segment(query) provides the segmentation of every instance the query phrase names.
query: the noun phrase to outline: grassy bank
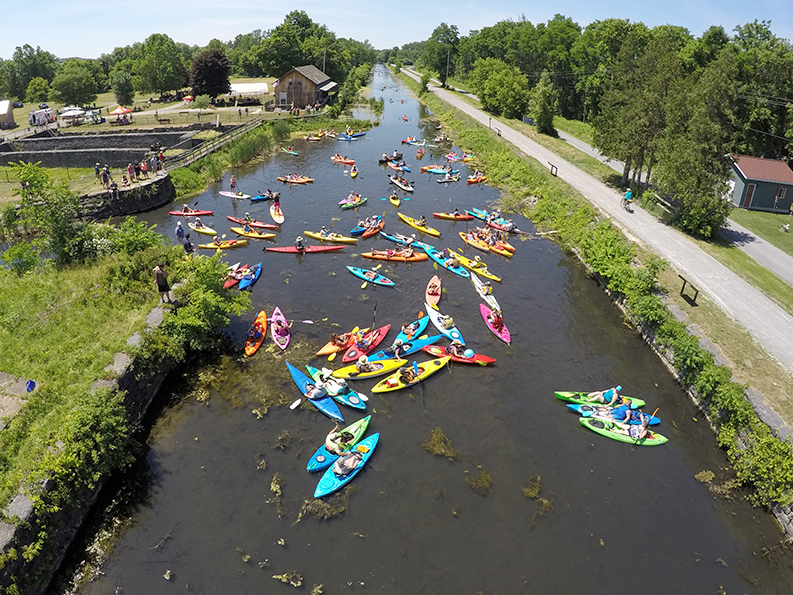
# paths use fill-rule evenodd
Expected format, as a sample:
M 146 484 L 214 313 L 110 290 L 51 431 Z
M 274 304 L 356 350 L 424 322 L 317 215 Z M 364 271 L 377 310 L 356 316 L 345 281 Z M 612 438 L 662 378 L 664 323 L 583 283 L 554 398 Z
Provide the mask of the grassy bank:
M 664 292 L 658 280 L 667 263 L 651 253 L 642 262 L 638 262 L 635 247 L 580 194 L 564 182 L 550 175 L 547 169 L 531 159 L 520 158 L 511 145 L 429 93 L 421 98 L 448 129 L 454 132 L 456 144 L 463 150 L 475 152 L 486 167 L 488 175 L 505 192 L 502 201 L 505 207 L 530 217 L 538 227 L 556 230 L 555 238 L 564 248 L 576 251 L 587 265 L 623 303 L 630 322 L 653 333 L 656 346 L 661 350 L 670 349 L 674 354 L 673 362 L 683 386 L 696 390 L 717 429 L 717 436 L 736 472 L 737 480 L 754 488 L 753 501 L 767 506 L 793 503 L 793 446 L 772 436 L 769 429 L 760 421 L 744 395 L 744 386 L 731 380 L 732 371 L 725 366 L 716 365 L 711 354 L 700 347 L 697 338 L 688 334 L 685 325 L 675 320 L 663 302 Z M 418 93 L 418 83 L 403 75 L 402 80 Z
M 785 232 L 780 229 L 782 225 L 793 223 L 793 217 L 781 214 L 757 211 L 751 211 L 740 208 L 733 208 L 729 218 L 789 255 L 793 257 L 793 232 Z

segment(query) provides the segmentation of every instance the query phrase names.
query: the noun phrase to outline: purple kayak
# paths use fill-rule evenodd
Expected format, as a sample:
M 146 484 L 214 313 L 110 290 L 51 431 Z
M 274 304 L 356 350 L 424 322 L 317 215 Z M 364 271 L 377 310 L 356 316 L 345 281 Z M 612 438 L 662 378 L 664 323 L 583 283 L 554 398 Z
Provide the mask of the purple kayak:
M 287 321 L 279 307 L 275 307 L 271 320 L 271 334 L 274 341 L 278 346 L 282 350 L 286 349 L 290 341 L 290 334 L 288 328 L 284 334 L 277 330 L 276 325 L 272 323 L 280 322 L 287 323 Z
M 489 319 L 489 317 L 492 311 L 489 307 L 484 304 L 480 304 L 480 312 L 488 328 L 500 339 L 510 345 L 511 339 L 509 331 L 503 321 L 500 330 L 497 330 L 492 324 Z

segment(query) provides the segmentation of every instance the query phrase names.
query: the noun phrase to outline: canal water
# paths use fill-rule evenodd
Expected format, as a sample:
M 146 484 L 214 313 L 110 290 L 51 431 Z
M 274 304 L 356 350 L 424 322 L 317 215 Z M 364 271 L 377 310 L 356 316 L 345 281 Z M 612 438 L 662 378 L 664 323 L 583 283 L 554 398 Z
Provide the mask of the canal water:
M 346 512 L 329 520 L 298 516 L 303 502 L 310 501 L 319 477 L 305 472 L 305 462 L 333 425 L 308 405 L 292 411 L 283 406 L 255 416 L 257 376 L 267 368 L 333 362 L 304 355 L 326 342 L 330 331 L 370 325 L 376 309 L 376 323 L 398 325 L 418 317 L 427 280 L 437 271 L 428 263 L 386 265 L 379 271 L 395 281 L 396 288 L 366 288 L 343 267 L 368 263 L 358 253 L 391 245 L 376 237 L 336 253 L 298 256 L 262 252 L 265 245 L 291 245 L 297 235 L 335 223 L 334 231 L 348 232 L 361 216 L 385 213 L 387 232 L 411 232 L 384 198 L 392 188 L 377 160 L 384 151 L 403 150 L 417 188 L 399 211 L 415 216 L 497 203 L 499 192 L 487 186 L 436 183 L 436 177 L 414 172 L 434 159 L 429 153 L 417 162 L 415 149 L 399 144 L 408 135 L 430 138 L 436 134 L 424 108 L 381 67 L 375 69 L 372 96 L 386 101 L 380 124 L 358 141 L 295 142 L 298 158 L 281 154 L 234 172 L 241 191 L 251 194 L 270 188 L 280 190 L 286 220 L 274 243 L 255 242 L 224 256 L 232 262 L 263 262 L 263 275 L 252 291 L 254 311 L 278 305 L 296 321 L 292 346 L 283 354 L 264 349 L 245 365 L 238 351 L 227 355 L 235 374 L 205 401 L 186 395 L 179 377 L 170 382 L 139 467 L 123 481 L 118 494 L 135 494 L 100 576 L 79 590 L 84 595 L 115 593 L 288 593 L 292 590 L 271 577 L 295 570 L 303 576 L 302 593 L 321 583 L 323 593 L 436 594 L 576 593 L 607 594 L 632 592 L 689 594 L 790 593 L 793 580 L 790 557 L 777 545 L 782 537 L 769 516 L 733 492 L 732 499 L 714 495 L 695 475 L 712 470 L 715 485 L 730 479 L 727 463 L 706 423 L 668 373 L 579 264 L 548 240 L 535 236 L 518 241 L 515 257 L 482 256 L 504 280 L 494 288 L 513 338 L 511 347 L 500 342 L 485 328 L 471 282 L 442 271 L 441 311 L 452 315 L 471 349 L 498 358 L 493 367 L 454 365 L 410 390 L 370 396 L 371 431 L 382 435 L 370 465 L 356 477 Z M 554 395 L 554 390 L 592 390 L 619 384 L 657 410 L 668 445 L 650 448 L 622 444 L 588 432 Z M 219 197 L 218 190 L 228 189 L 228 178 L 198 197 L 198 208 L 215 209 L 214 227 L 228 234 L 227 213 L 268 218 L 268 205 Z M 430 454 L 422 445 L 438 426 L 460 453 L 454 461 Z M 439 246 L 464 247 L 455 233 L 467 224 L 436 221 L 443 239 L 421 238 Z M 354 180 L 328 159 L 336 150 L 355 159 L 361 174 Z M 340 210 L 336 203 L 353 189 L 370 199 L 357 213 Z M 284 187 L 275 178 L 293 170 L 316 178 L 313 185 Z M 164 208 L 144 216 L 171 235 L 175 221 Z M 253 312 L 231 323 L 231 342 L 241 345 Z M 486 471 L 493 483 L 484 496 L 477 493 L 465 480 Z M 276 473 L 283 479 L 280 503 L 275 501 L 270 483 Z M 278 389 L 293 399 L 300 395 L 286 380 Z M 274 447 L 284 430 L 292 437 L 286 449 Z M 537 498 L 525 496 L 523 490 L 540 479 Z M 342 408 L 348 423 L 360 417 L 356 411 Z M 366 392 L 374 381 L 354 382 L 355 388 Z M 201 367 L 183 370 L 188 377 L 207 371 Z M 517 218 L 519 227 L 532 231 L 531 222 Z

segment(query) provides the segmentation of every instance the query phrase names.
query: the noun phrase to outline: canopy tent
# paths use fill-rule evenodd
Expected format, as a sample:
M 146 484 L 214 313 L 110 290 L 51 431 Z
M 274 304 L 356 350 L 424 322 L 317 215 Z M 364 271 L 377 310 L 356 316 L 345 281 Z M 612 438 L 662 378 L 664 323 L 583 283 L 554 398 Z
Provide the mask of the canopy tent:
M 123 107 L 124 106 L 119 106 L 114 110 L 110 112 L 109 111 L 109 115 L 122 115 L 131 113 L 132 111 L 131 109 Z
M 239 83 L 237 84 L 231 84 L 231 90 L 229 93 L 230 96 L 248 96 L 248 97 L 265 95 L 269 93 L 269 88 L 267 83 Z
M 60 116 L 63 118 L 71 118 L 81 116 L 85 114 L 85 110 L 78 108 L 72 108 L 61 113 Z
M 186 102 L 192 101 L 195 98 L 191 95 L 188 95 L 182 98 Z

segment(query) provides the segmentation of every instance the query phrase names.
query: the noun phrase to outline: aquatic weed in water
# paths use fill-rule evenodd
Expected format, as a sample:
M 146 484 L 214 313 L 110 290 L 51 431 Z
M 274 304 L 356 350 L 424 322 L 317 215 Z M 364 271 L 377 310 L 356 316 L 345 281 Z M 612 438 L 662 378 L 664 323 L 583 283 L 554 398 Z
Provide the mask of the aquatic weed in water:
M 275 473 L 271 481 L 270 491 L 275 495 L 266 502 L 275 504 L 277 513 L 279 518 L 283 516 L 284 512 L 281 501 L 282 489 L 283 482 L 282 477 L 279 473 Z
M 488 492 L 492 484 L 492 478 L 481 465 L 477 465 L 477 471 L 476 476 L 468 475 L 465 480 L 476 493 L 483 496 Z
M 273 579 L 279 580 L 284 583 L 289 584 L 296 588 L 301 586 L 303 582 L 303 575 L 296 571 L 291 571 L 280 575 L 273 575 Z
M 301 508 L 297 519 L 292 526 L 300 522 L 305 515 L 310 515 L 322 521 L 331 519 L 344 513 L 348 507 L 348 497 L 357 490 L 357 486 L 352 485 L 348 485 L 343 493 L 335 497 L 328 500 L 315 499 L 311 500 L 305 500 Z
M 292 438 L 290 433 L 287 429 L 278 434 L 274 447 L 275 448 L 285 450 L 289 447 Z
M 430 430 L 430 435 L 423 445 L 425 449 L 435 455 L 445 457 L 450 460 L 453 460 L 460 452 L 454 449 L 450 440 L 442 431 L 439 426 Z
M 527 498 L 534 499 L 538 497 L 541 487 L 541 477 L 539 476 L 534 480 L 530 480 L 527 484 L 522 491 Z

